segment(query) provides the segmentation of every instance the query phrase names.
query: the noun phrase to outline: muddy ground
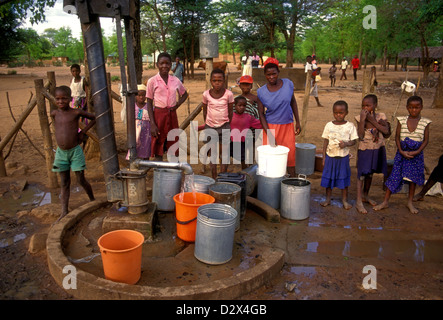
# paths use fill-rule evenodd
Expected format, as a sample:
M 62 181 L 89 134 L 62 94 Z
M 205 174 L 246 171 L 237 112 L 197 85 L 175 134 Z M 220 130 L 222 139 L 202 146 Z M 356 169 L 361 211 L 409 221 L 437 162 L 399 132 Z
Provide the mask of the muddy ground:
M 279 276 L 258 290 L 241 298 L 250 300 L 313 299 L 319 300 L 328 299 L 443 299 L 443 227 L 443 196 L 427 196 L 424 202 L 417 203 L 420 213 L 412 216 L 405 207 L 406 194 L 399 194 L 392 197 L 389 209 L 377 213 L 370 208 L 367 215 L 359 215 L 355 208 L 345 211 L 339 201 L 340 193 L 334 190 L 332 205 L 324 209 L 319 204 L 324 197 L 324 191 L 320 186 L 321 173 L 317 172 L 307 178 L 312 182 L 312 206 L 310 218 L 299 223 L 283 219 L 280 226 L 273 228 L 271 237 L 276 246 L 298 251 L 297 258 L 286 262 Z M 57 218 L 60 208 L 59 189 L 47 189 L 48 180 L 43 153 L 43 141 L 36 107 L 24 123 L 11 148 L 9 143 L 3 151 L 8 175 L 0 179 L 0 298 L 4 300 L 17 299 L 73 299 L 70 295 L 55 283 L 47 268 L 43 237 Z M 68 67 L 36 68 L 16 68 L 16 74 L 9 74 L 11 69 L 0 67 L 0 136 L 5 137 L 21 114 L 25 110 L 34 88 L 34 79 L 46 79 L 46 71 L 55 71 L 57 85 L 69 85 L 71 77 Z M 340 99 L 346 100 L 350 106 L 348 120 L 352 120 L 360 112 L 362 70 L 355 82 L 349 72 L 347 81 L 338 81 L 332 89 L 325 74 L 319 85 L 319 97 L 324 108 L 317 107 L 314 98 L 310 99 L 305 141 L 316 145 L 319 151 L 322 145 L 321 133 L 325 124 L 332 119 L 332 103 Z M 418 94 L 424 98 L 423 116 L 432 119 L 429 144 L 425 150 L 426 178 L 435 166 L 443 149 L 442 110 L 431 108 L 435 89 L 431 86 L 436 75 L 431 74 L 431 81 L 420 87 Z M 405 72 L 377 71 L 379 108 L 390 120 L 393 114 L 406 115 L 406 95 L 401 96 L 400 85 L 406 76 Z M 186 102 L 179 110 L 179 123 L 198 105 L 205 89 L 204 70 L 198 70 L 194 80 L 186 79 L 184 84 L 190 92 L 189 110 Z M 87 159 L 86 177 L 90 182 L 97 198 L 106 198 L 102 167 L 98 158 Z M 120 118 L 121 103 L 114 101 L 114 113 L 117 143 L 121 167 L 126 167 L 126 129 Z M 375 265 L 378 273 L 378 288 L 373 290 L 362 289 L 362 268 L 366 265 Z M 70 208 L 75 209 L 89 200 L 73 178 Z M 380 202 L 384 196 L 382 176 L 375 176 L 371 191 L 372 197 Z M 240 73 L 231 63 L 228 86 L 233 86 Z M 414 67 L 408 72 L 408 79 L 416 83 L 423 74 Z M 393 140 L 387 147 L 388 159 L 393 159 L 396 150 Z M 355 204 L 355 178 L 353 177 L 350 193 L 351 204 Z M 120 67 L 108 67 L 112 76 L 120 76 Z M 301 112 L 303 92 L 297 91 L 295 95 Z M 352 152 L 351 167 L 355 174 L 356 148 Z M 145 79 L 155 74 L 156 70 L 143 70 Z M 201 175 L 202 165 L 194 165 L 194 171 Z M 113 82 L 112 88 L 117 93 L 119 82 Z M 237 167 L 231 165 L 229 171 L 238 171 Z M 196 119 L 201 123 L 203 118 L 201 113 Z M 295 234 L 288 231 L 291 227 L 296 230 Z M 328 65 L 321 65 L 327 71 Z

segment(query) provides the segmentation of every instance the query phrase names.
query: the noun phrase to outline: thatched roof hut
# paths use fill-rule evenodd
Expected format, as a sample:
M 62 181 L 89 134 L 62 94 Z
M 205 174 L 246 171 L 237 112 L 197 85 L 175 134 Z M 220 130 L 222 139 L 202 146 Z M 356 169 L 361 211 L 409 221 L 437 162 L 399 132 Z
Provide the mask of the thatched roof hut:
M 417 48 L 413 48 L 405 50 L 399 53 L 398 57 L 401 59 L 404 58 L 415 59 L 419 58 L 419 60 L 422 56 L 422 54 L 421 47 L 415 47 Z M 437 46 L 435 47 L 428 47 L 429 51 L 429 54 L 430 58 L 436 59 L 441 58 L 443 57 L 443 46 Z

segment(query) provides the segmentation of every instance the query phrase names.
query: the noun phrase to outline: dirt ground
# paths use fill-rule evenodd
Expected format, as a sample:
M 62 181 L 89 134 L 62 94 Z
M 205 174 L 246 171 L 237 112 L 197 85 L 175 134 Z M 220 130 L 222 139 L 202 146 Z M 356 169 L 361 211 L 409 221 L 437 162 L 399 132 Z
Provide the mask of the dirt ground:
M 363 217 L 353 208 L 348 211 L 344 210 L 339 202 L 339 192 L 333 191 L 333 204 L 325 209 L 315 205 L 310 220 L 298 223 L 297 227 L 317 227 L 318 239 L 309 243 L 317 242 L 316 252 L 323 254 L 331 263 L 315 262 L 316 267 L 310 267 L 310 260 L 303 258 L 309 248 L 300 249 L 300 261 L 287 261 L 280 275 L 270 283 L 242 299 L 266 299 L 271 300 L 294 299 L 443 299 L 443 275 L 441 271 L 443 240 L 441 221 L 443 217 L 443 201 L 441 196 L 429 197 L 416 205 L 420 211 L 417 216 L 411 216 L 405 207 L 406 195 L 393 195 L 389 208 L 379 213 L 369 208 L 369 214 Z M 24 123 L 11 148 L 9 143 L 3 151 L 8 175 L 0 179 L 0 300 L 17 299 L 45 300 L 52 299 L 73 299 L 52 278 L 47 267 L 45 250 L 38 243 L 38 235 L 44 235 L 58 216 L 60 205 L 58 189 L 51 190 L 47 188 L 48 180 L 43 152 L 43 141 L 36 107 Z M 432 241 L 432 247 L 423 261 L 415 260 L 408 272 L 401 274 L 389 264 L 383 265 L 386 284 L 377 294 L 368 293 L 354 284 L 350 285 L 349 265 L 343 268 L 343 262 L 350 262 L 355 255 L 336 254 L 331 248 L 331 243 L 338 245 L 340 235 L 352 230 L 401 230 L 402 234 L 408 233 L 411 239 Z M 15 68 L 17 74 L 8 74 L 9 68 L 0 67 L 0 137 L 5 137 L 19 118 L 34 92 L 34 79 L 46 79 L 46 71 L 55 71 L 57 85 L 69 85 L 71 77 L 68 67 L 35 68 Z M 317 107 L 314 98 L 310 98 L 307 122 L 305 142 L 315 144 L 319 151 L 322 146 L 321 134 L 325 124 L 332 119 L 332 104 L 337 100 L 346 100 L 349 105 L 349 122 L 360 112 L 362 70 L 358 74 L 359 81 L 352 80 L 352 74 L 348 70 L 348 80 L 342 82 L 338 79 L 335 87 L 331 87 L 325 73 L 319 85 L 319 98 L 324 107 Z M 394 113 L 398 116 L 408 114 L 405 107 L 407 96 L 401 96 L 400 84 L 407 77 L 405 72 L 391 70 L 386 72 L 377 71 L 379 106 L 379 112 L 384 112 L 390 120 Z M 427 83 L 417 93 L 425 100 L 422 115 L 431 119 L 430 142 L 425 150 L 426 178 L 436 165 L 443 149 L 443 130 L 439 127 L 443 119 L 443 110 L 431 108 L 435 89 Z M 179 110 L 180 124 L 200 102 L 205 87 L 204 70 L 197 70 L 193 80 L 185 79 L 185 85 L 190 93 L 189 107 L 186 101 Z M 102 166 L 97 158 L 87 160 L 86 177 L 91 184 L 97 198 L 106 198 Z M 126 168 L 126 128 L 120 117 L 121 104 L 113 100 L 117 144 L 121 166 Z M 70 209 L 76 208 L 88 201 L 87 196 L 76 183 L 74 176 L 71 190 Z M 320 186 L 321 173 L 317 172 L 310 177 L 314 202 L 318 205 L 325 192 Z M 375 177 L 371 191 L 375 200 L 380 201 L 384 194 L 381 177 Z M 230 63 L 229 86 L 234 86 L 240 72 Z M 408 80 L 416 83 L 423 74 L 412 67 L 408 74 Z M 396 149 L 393 139 L 387 146 L 388 159 L 393 159 Z M 298 90 L 295 95 L 301 113 L 304 92 Z M 351 204 L 355 204 L 355 180 L 353 177 L 350 193 Z M 120 67 L 110 67 L 106 69 L 113 76 L 120 76 Z M 351 168 L 355 173 L 356 147 L 352 150 Z M 144 79 L 153 76 L 157 70 L 144 70 Z M 195 173 L 201 174 L 202 165 L 193 165 Z M 112 89 L 117 93 L 119 82 L 113 82 Z M 203 117 L 201 113 L 196 119 L 203 124 Z M 321 251 L 319 243 L 329 244 Z M 238 171 L 237 167 L 231 165 L 229 171 Z M 432 73 L 430 83 L 438 76 Z M 321 226 L 334 226 L 326 231 Z M 295 223 L 283 221 L 288 226 Z M 330 65 L 322 65 L 324 71 Z

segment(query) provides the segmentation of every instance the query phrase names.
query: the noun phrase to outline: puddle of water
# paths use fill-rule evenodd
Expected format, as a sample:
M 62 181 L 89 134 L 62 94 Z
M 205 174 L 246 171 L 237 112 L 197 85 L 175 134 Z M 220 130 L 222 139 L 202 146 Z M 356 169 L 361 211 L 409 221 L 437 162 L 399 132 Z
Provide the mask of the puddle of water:
M 311 278 L 317 273 L 316 267 L 298 266 L 293 266 L 290 268 L 290 272 L 295 274 L 298 275 L 303 275 L 308 277 Z
M 306 244 L 305 251 L 307 252 L 324 254 L 329 255 L 340 255 L 346 257 L 351 257 L 387 259 L 401 259 L 419 262 L 435 262 L 439 263 L 443 262 L 443 240 L 389 240 L 387 241 L 328 241 L 310 242 Z
M 17 194 L 10 191 L 6 192 L 1 199 L 0 214 L 14 214 L 19 211 L 28 209 L 29 210 L 33 208 L 38 206 L 42 206 L 53 202 L 53 200 L 57 197 L 53 197 L 51 193 L 40 190 L 37 185 L 32 184 L 28 184 L 24 190 Z
M 12 237 L 5 239 L 0 239 L 0 248 L 4 248 L 9 246 L 13 244 L 26 238 L 26 234 L 22 233 L 21 233 L 19 234 L 18 234 L 13 237 Z
M 399 230 L 401 229 L 393 228 L 385 228 L 380 226 L 378 227 L 369 227 L 357 225 L 356 226 L 346 225 L 342 225 L 332 224 L 322 223 L 314 221 L 309 220 L 307 224 L 307 226 L 312 227 L 329 227 L 340 228 L 349 229 L 368 230 L 382 230 L 386 229 L 393 230 Z

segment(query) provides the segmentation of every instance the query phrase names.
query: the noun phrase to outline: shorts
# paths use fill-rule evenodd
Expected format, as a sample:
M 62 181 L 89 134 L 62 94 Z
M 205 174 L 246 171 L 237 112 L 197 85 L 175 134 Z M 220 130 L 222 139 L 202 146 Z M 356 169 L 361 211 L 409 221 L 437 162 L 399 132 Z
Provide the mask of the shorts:
M 219 156 L 219 154 L 221 151 L 222 161 L 223 164 L 229 164 L 230 160 L 230 123 L 226 121 L 222 126 L 218 127 L 211 127 L 205 124 L 205 128 L 203 132 L 205 145 L 212 150 L 216 151 L 213 155 L 211 152 L 211 163 L 215 164 Z M 218 146 L 221 146 L 221 150 L 219 150 Z M 213 130 L 207 130 L 211 128 Z M 213 133 L 215 129 L 215 134 Z M 222 132 L 225 131 L 225 134 Z
M 58 147 L 56 152 L 54 161 L 52 169 L 53 172 L 60 172 L 72 170 L 73 171 L 82 171 L 86 169 L 86 163 L 84 154 L 82 149 L 80 145 L 73 148 L 68 150 L 64 150 Z

